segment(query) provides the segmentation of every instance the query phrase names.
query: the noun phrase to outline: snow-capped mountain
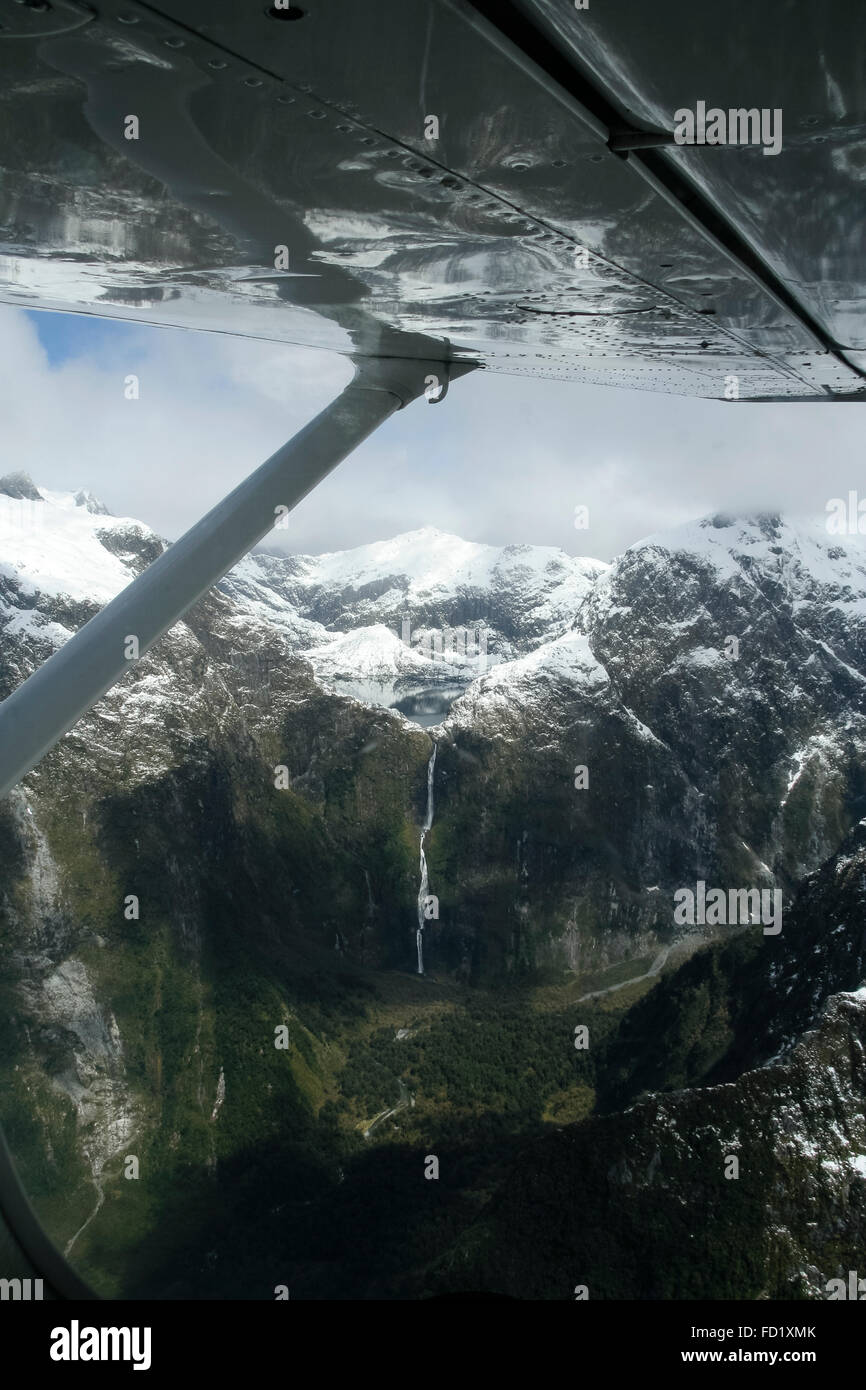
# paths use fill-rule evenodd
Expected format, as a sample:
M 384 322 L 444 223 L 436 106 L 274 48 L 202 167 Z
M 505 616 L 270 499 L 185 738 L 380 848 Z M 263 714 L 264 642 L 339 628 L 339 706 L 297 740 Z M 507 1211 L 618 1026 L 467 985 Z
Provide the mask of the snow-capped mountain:
M 410 1192 L 417 1188 L 416 1152 L 433 1152 L 443 1115 L 469 1143 L 470 1193 L 442 1240 L 502 1182 L 500 1128 L 586 1114 L 587 1097 L 614 1109 L 548 1146 L 541 1160 L 571 1217 L 564 1251 L 548 1231 L 538 1296 L 567 1279 L 586 1213 L 613 1191 L 610 1219 L 589 1252 L 613 1296 L 741 1296 L 705 1250 L 682 1272 L 682 1295 L 631 1267 L 631 1239 L 660 1211 L 676 1237 L 678 1213 L 696 1229 L 721 1143 L 763 1137 L 735 1241 L 748 1250 L 756 1222 L 767 1257 L 750 1266 L 745 1297 L 818 1290 L 863 1232 L 854 1198 L 862 1153 L 862 894 L 866 805 L 866 567 L 861 543 L 794 520 L 713 518 L 642 540 L 608 566 L 540 547 L 484 547 L 428 530 L 329 556 L 250 555 L 151 649 L 0 805 L 0 957 L 4 994 L 0 1112 L 19 1138 L 21 1165 L 94 1278 L 105 1250 L 130 1287 L 167 1296 L 158 1253 L 166 1242 L 198 1251 L 189 1286 L 218 1279 L 222 1254 L 212 1259 L 226 1209 L 250 1248 L 246 1200 L 279 1170 L 295 1197 L 264 1205 L 256 1238 L 299 1250 L 293 1277 L 331 1293 L 331 1269 L 309 1234 L 316 1221 L 352 1232 L 369 1213 L 370 1147 L 384 1136 L 399 1172 L 401 1134 L 411 1136 Z M 50 492 L 19 475 L 0 482 L 0 698 L 161 552 L 162 540 L 137 520 L 111 517 L 91 494 Z M 673 892 L 697 881 L 784 894 L 781 935 L 705 927 L 709 950 L 673 924 Z M 512 1256 L 526 1267 L 523 1184 L 536 1182 L 534 1161 L 516 1161 L 494 1212 L 448 1254 L 486 1281 Z M 154 1240 L 151 1268 L 116 1252 L 130 1191 L 121 1162 L 134 1145 L 144 1172 L 165 1174 L 135 1218 Z M 568 1036 L 600 989 L 598 1040 L 619 1008 L 625 1021 L 607 1051 L 595 1045 L 577 1089 Z M 416 976 L 420 828 L 429 823 L 422 848 L 435 914 L 422 929 L 426 979 Z M 515 976 L 559 993 L 511 1026 Z M 378 1294 L 343 1252 L 339 1289 Z M 461 1033 L 460 1012 L 479 996 L 495 1001 L 489 1017 L 475 1009 Z M 274 1025 L 290 1022 L 291 1049 L 273 1049 Z M 648 1087 L 679 1092 L 661 1105 L 637 1098 Z M 622 985 L 653 991 L 632 1010 Z M 711 1209 L 722 1249 L 728 1229 L 721 1206 Z M 389 1230 L 380 1248 L 400 1250 L 406 1232 Z M 174 1198 L 194 1183 L 189 1220 Z M 487 651 L 455 638 L 484 632 Z M 400 1090 L 410 1055 L 412 1104 Z M 474 1167 L 491 1134 L 495 1159 Z M 428 1290 L 444 1264 L 417 1275 Z
M 403 619 L 408 616 L 413 630 L 486 622 L 493 651 L 525 650 L 557 636 L 571 625 L 575 611 L 607 565 L 596 560 L 573 557 L 551 547 L 512 545 L 501 548 L 465 541 L 429 526 L 382 542 L 314 557 L 253 557 L 248 567 L 267 574 L 271 584 L 304 616 L 337 631 L 382 624 L 399 635 Z M 246 564 L 232 573 L 235 584 L 248 575 Z
M 303 650 L 320 680 L 329 688 L 373 704 L 400 709 L 426 726 L 442 718 L 455 696 L 481 672 L 551 641 L 572 626 L 576 612 L 607 565 L 595 560 L 572 557 L 554 548 L 512 544 L 503 548 L 467 542 L 432 528 L 423 528 L 386 541 L 314 557 L 253 554 L 238 565 L 221 587 L 232 597 L 281 622 L 275 610 L 292 615 L 298 650 Z
M 832 537 L 819 525 L 770 517 L 743 520 L 716 516 L 638 542 L 609 566 L 544 547 L 477 545 L 431 529 L 320 557 L 255 554 L 244 559 L 206 601 L 221 617 L 204 626 L 193 614 L 164 640 L 169 647 L 206 648 L 213 664 L 182 706 L 181 726 L 221 687 L 221 669 L 268 671 L 267 686 L 309 684 L 438 730 L 446 806 L 450 762 L 470 741 L 483 745 L 504 787 L 522 788 L 531 801 L 539 784 L 558 825 L 552 833 L 562 883 L 573 877 L 581 901 L 595 894 L 594 919 L 614 911 L 641 931 L 655 918 L 650 893 L 669 882 L 712 872 L 789 887 L 833 852 L 865 803 L 866 555 L 861 539 Z M 50 492 L 19 474 L 0 483 L 0 606 L 7 689 L 160 553 L 164 542 L 132 518 L 112 518 L 91 494 Z M 91 718 L 112 719 L 132 696 L 143 728 L 170 693 L 166 671 L 144 683 L 141 671 L 101 701 Z M 490 831 L 489 814 L 464 837 L 457 859 L 499 859 L 502 849 L 475 838 Z M 544 874 L 529 840 L 523 878 Z M 584 788 L 574 787 L 578 767 L 586 768 Z
M 600 575 L 575 615 L 572 631 L 478 678 L 453 705 L 440 734 L 442 779 L 453 776 L 457 801 L 474 806 L 450 852 L 451 872 L 471 883 L 474 866 L 517 854 L 523 893 L 499 909 L 514 940 L 526 915 L 537 922 L 553 881 L 560 899 L 574 904 L 558 932 L 573 964 L 643 940 L 647 929 L 663 932 L 675 887 L 698 881 L 780 889 L 785 894 L 830 856 L 866 809 L 866 626 L 866 556 L 858 537 L 845 544 L 809 523 L 714 518 L 636 543 Z M 456 911 L 465 942 L 473 941 L 473 902 Z M 439 807 L 447 813 L 449 785 L 446 780 Z M 533 805 L 533 823 L 527 824 L 522 805 Z M 478 761 L 470 765 L 458 755 L 468 749 Z
M 253 554 L 241 561 L 219 587 L 249 622 L 266 624 L 280 633 L 295 654 L 304 654 L 323 686 L 374 705 L 418 711 L 429 697 L 433 711 L 417 715 L 422 725 L 442 716 L 455 696 L 488 667 L 541 646 L 567 630 L 596 579 L 608 568 L 602 562 L 571 557 L 553 548 L 525 546 L 496 547 L 466 542 L 429 527 L 382 542 L 315 557 Z M 49 616 L 54 599 L 104 605 L 160 550 L 163 544 L 147 526 L 128 518 L 114 518 L 90 492 L 62 493 L 38 488 L 23 474 L 0 479 L 0 549 L 10 582 L 17 575 L 22 611 L 13 621 L 31 623 L 44 639 L 60 643 L 67 632 Z

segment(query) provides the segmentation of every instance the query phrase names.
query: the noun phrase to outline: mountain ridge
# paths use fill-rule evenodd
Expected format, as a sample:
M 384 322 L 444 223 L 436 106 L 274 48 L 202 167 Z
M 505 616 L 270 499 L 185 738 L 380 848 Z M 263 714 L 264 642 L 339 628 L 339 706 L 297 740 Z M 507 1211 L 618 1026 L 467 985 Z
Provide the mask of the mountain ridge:
M 0 805 L 0 1108 L 17 1159 L 50 1230 L 103 1290 L 135 1296 L 232 1296 L 241 1248 L 251 1290 L 282 1260 L 301 1296 L 414 1296 L 444 1287 L 455 1269 L 477 1271 L 480 1286 L 536 1289 L 540 1297 L 570 1297 L 574 1249 L 593 1267 L 599 1296 L 815 1296 L 858 1237 L 859 1171 L 827 1149 L 840 1171 L 814 1174 L 785 1149 L 786 1104 L 770 1095 L 760 1065 L 775 1060 L 780 1087 L 806 1107 L 801 1132 L 816 1149 L 833 1135 L 821 1092 L 821 1057 L 840 1077 L 832 1099 L 856 1155 L 863 1153 L 859 1071 L 844 1060 L 861 1040 L 859 997 L 816 1014 L 827 993 L 856 986 L 862 961 L 862 826 L 866 805 L 861 551 L 780 519 L 709 520 L 645 541 L 589 577 L 579 564 L 519 550 L 482 571 L 460 550 L 444 577 L 402 538 L 416 575 L 395 573 L 394 554 L 354 576 L 344 554 L 325 571 L 293 559 L 249 556 L 160 639 Z M 0 496 L 0 695 L 7 693 L 164 548 L 150 528 L 88 508 L 86 495 Z M 784 892 L 783 932 L 775 938 L 748 926 L 675 928 L 672 895 L 695 883 Z M 718 1259 L 675 1249 L 661 1283 L 642 1257 L 639 1232 L 691 1224 L 712 1187 L 714 1232 L 738 1251 L 734 1282 Z M 545 1183 L 575 1207 L 542 1270 L 528 1258 L 521 1212 L 537 1139 Z M 724 1215 L 710 1123 L 721 1095 L 730 1136 L 768 1130 L 739 1206 Z M 425 657 L 422 642 L 461 625 L 488 633 L 488 669 Z M 417 1154 L 450 1152 L 441 1223 L 420 1231 Z M 582 1240 L 582 1208 L 563 1172 L 577 1153 L 588 1166 L 590 1195 L 614 1197 L 600 1241 Z M 408 671 L 410 695 L 461 677 L 427 727 L 390 705 Z M 423 844 L 434 915 L 424 921 L 424 977 L 416 973 L 420 835 L 433 807 Z M 692 1118 L 705 1135 L 681 1165 L 670 1119 Z M 782 1227 L 772 1270 L 749 1247 L 753 1228 L 769 1238 Z M 816 1236 L 796 1185 L 808 1178 L 822 1210 Z M 589 1017 L 593 1049 L 577 1054 L 572 1031 Z M 147 1181 L 124 1182 L 121 1163 L 134 1151 Z M 418 644 L 401 640 L 406 598 Z M 385 1253 L 374 1272 L 361 1254 L 366 1242 Z M 596 1135 L 611 1146 L 610 1163 L 592 1158 Z M 774 1181 L 786 1184 L 780 1206 L 761 1196 Z M 291 1034 L 285 1054 L 272 1044 L 278 1024 Z M 646 1090 L 675 1095 L 653 1109 Z

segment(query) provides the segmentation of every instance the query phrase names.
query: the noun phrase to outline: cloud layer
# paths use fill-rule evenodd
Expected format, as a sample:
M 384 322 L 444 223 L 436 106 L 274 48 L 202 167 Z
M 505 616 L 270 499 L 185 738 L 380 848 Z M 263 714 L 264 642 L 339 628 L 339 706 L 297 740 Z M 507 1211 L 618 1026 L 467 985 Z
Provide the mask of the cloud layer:
M 796 513 L 823 513 L 827 500 L 862 485 L 863 406 L 730 404 L 478 373 L 456 382 L 446 402 L 432 410 L 423 400 L 400 412 L 338 468 L 291 516 L 289 531 L 276 533 L 281 547 L 311 553 L 346 548 L 426 525 L 482 542 L 551 544 L 606 560 L 649 532 L 716 510 L 776 509 Z M 165 536 L 176 537 L 329 402 L 350 378 L 351 367 L 335 354 L 215 335 L 127 325 L 100 326 L 78 317 L 70 346 L 69 319 L 0 306 L 0 400 L 2 404 L 2 472 L 25 469 L 43 486 L 62 489 L 91 488 L 115 513 L 140 517 Z M 125 400 L 124 381 L 131 373 L 139 377 L 139 400 Z M 589 530 L 574 529 L 577 506 L 589 507 Z M 54 332 L 64 351 L 50 351 Z

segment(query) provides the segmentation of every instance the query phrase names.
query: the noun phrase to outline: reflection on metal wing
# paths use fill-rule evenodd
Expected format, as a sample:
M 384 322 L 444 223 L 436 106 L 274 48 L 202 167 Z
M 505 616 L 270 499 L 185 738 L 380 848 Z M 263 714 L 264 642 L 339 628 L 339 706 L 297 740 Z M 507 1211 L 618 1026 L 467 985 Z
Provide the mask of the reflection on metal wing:
M 606 0 L 579 8 L 568 0 L 307 0 L 298 5 L 202 0 L 21 3 L 0 0 L 0 299 L 9 303 L 241 334 L 365 355 L 451 356 L 502 372 L 738 399 L 865 399 L 866 367 L 862 219 L 866 156 L 865 25 L 853 0 L 798 7 L 796 25 L 786 0 L 734 0 L 722 9 L 678 1 Z M 782 148 L 769 158 L 760 144 L 675 144 L 675 112 L 698 105 L 781 111 Z

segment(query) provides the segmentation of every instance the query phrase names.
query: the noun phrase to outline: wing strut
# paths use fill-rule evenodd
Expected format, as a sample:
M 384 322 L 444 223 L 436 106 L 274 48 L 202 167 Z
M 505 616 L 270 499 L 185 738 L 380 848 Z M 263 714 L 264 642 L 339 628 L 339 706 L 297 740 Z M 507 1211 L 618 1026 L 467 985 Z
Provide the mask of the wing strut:
M 102 695 L 126 673 L 135 661 L 276 524 L 277 519 L 293 508 L 360 443 L 397 410 L 429 391 L 431 382 L 443 393 L 441 384 L 472 369 L 473 363 L 395 357 L 357 358 L 355 378 L 331 404 L 263 464 L 94 617 L 0 705 L 0 796 L 11 790 Z

